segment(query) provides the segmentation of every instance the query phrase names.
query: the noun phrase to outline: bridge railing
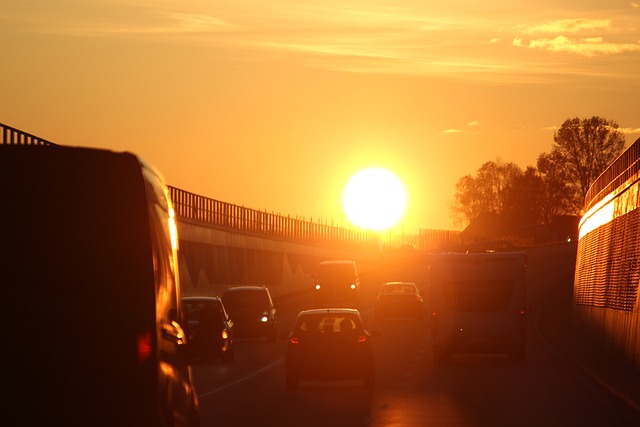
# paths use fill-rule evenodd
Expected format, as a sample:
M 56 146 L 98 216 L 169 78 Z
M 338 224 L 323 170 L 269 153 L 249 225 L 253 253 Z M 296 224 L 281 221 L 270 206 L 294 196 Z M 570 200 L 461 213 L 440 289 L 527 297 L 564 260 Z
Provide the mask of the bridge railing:
M 215 226 L 225 227 L 245 232 L 256 233 L 271 237 L 318 243 L 336 244 L 360 247 L 379 244 L 377 235 L 373 232 L 356 229 L 348 229 L 318 222 L 309 221 L 256 210 L 213 199 L 192 193 L 169 185 L 170 194 L 177 216 L 181 218 L 200 222 Z M 23 145 L 54 146 L 58 144 L 6 125 L 0 123 L 0 145 Z
M 0 144 L 9 145 L 39 145 L 46 146 L 55 144 L 47 140 L 17 129 L 0 123 Z
M 224 202 L 199 195 L 175 187 L 169 186 L 171 200 L 178 217 L 222 227 L 226 227 L 247 232 L 267 235 L 272 237 L 317 243 L 332 243 L 361 245 L 378 244 L 375 233 L 361 230 L 349 229 L 291 217 L 257 210 Z

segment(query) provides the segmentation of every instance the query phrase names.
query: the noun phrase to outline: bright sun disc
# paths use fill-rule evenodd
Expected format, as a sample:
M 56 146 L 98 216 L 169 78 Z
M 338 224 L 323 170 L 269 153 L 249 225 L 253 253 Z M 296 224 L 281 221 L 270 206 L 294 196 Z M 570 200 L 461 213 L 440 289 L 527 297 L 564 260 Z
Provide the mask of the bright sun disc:
M 349 181 L 343 193 L 343 206 L 350 221 L 361 228 L 377 230 L 384 230 L 392 226 L 403 217 L 406 206 L 406 193 L 400 180 L 393 174 L 385 169 L 377 168 L 371 168 L 356 173 Z

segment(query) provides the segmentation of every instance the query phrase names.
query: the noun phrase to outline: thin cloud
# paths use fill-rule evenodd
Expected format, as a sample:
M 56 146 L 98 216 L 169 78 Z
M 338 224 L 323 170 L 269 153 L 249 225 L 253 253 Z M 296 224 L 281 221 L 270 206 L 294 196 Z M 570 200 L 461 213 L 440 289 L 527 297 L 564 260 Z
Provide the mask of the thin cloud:
M 524 46 L 534 49 L 540 49 L 555 52 L 562 52 L 575 54 L 588 57 L 617 54 L 628 52 L 636 52 L 640 51 L 640 44 L 636 43 L 620 43 L 606 42 L 602 37 L 598 37 L 575 39 L 560 35 L 552 39 L 538 39 L 532 40 L 525 44 L 519 39 L 514 40 L 514 45 L 519 47 Z
M 462 129 L 450 128 L 452 129 L 447 129 L 442 131 L 441 133 L 444 134 L 449 134 L 468 133 L 480 133 L 479 131 L 475 130 Z M 475 120 L 467 123 L 467 127 L 473 128 L 479 125 L 480 123 L 479 121 Z
M 582 56 L 610 55 L 626 52 L 636 52 L 640 47 L 637 29 L 620 32 L 613 24 L 622 25 L 620 15 L 602 13 L 607 19 L 564 19 L 521 26 L 517 26 L 517 15 L 482 15 L 443 4 L 437 8 L 414 2 L 395 2 L 363 6 L 360 2 L 331 0 L 307 2 L 286 2 L 239 0 L 234 2 L 185 0 L 179 8 L 151 3 L 145 0 L 132 0 L 94 4 L 84 3 L 71 15 L 54 8 L 41 17 L 19 3 L 15 13 L 7 18 L 0 17 L 0 27 L 12 26 L 19 32 L 32 31 L 87 37 L 120 37 L 134 40 L 138 38 L 161 42 L 171 38 L 183 43 L 199 43 L 225 55 L 232 51 L 234 60 L 254 63 L 272 55 L 281 58 L 283 54 L 304 66 L 342 72 L 441 76 L 503 84 L 514 82 L 541 83 L 565 72 L 565 67 L 573 73 L 587 74 L 594 73 L 591 68 L 559 63 L 550 68 L 545 57 L 540 60 L 539 52 L 566 52 Z M 603 39 L 610 33 L 615 33 L 616 42 Z M 512 55 L 515 45 L 525 55 Z M 504 28 L 517 31 L 509 34 Z
M 618 128 L 617 130 L 621 132 L 626 135 L 635 134 L 640 134 L 640 128 Z
M 611 27 L 611 21 L 608 19 L 563 19 L 551 21 L 541 24 L 537 24 L 520 27 L 523 32 L 528 34 L 543 33 L 549 33 L 553 34 L 564 33 L 576 33 L 584 31 L 603 30 L 609 30 Z
M 562 19 L 543 23 L 516 27 L 523 35 L 552 34 L 558 34 L 554 37 L 534 37 L 529 40 L 519 37 L 515 37 L 512 42 L 512 46 L 540 50 L 558 53 L 568 53 L 586 57 L 612 55 L 640 51 L 640 43 L 619 41 L 615 42 L 606 40 L 602 34 L 620 32 L 612 26 L 611 19 Z

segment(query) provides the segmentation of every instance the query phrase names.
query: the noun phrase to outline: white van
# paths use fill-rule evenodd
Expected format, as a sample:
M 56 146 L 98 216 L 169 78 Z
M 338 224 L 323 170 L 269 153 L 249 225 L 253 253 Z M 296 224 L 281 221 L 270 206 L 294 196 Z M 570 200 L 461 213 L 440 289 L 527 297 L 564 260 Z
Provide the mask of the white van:
M 523 361 L 525 357 L 526 339 L 525 319 L 526 297 L 526 267 L 527 257 L 525 252 L 488 252 L 486 253 L 445 253 L 429 255 L 428 285 L 429 289 L 428 302 L 431 308 L 433 355 L 436 364 L 446 361 L 452 354 L 473 353 L 501 353 L 506 354 L 515 361 Z
M 169 194 L 160 174 L 133 154 L 86 148 L 52 146 L 0 145 L 0 199 L 2 203 L 0 217 L 2 293 L 4 302 L 2 311 L 5 406 L 2 417 L 6 425 L 28 425 L 199 426 L 198 398 L 192 380 L 179 287 L 176 223 Z

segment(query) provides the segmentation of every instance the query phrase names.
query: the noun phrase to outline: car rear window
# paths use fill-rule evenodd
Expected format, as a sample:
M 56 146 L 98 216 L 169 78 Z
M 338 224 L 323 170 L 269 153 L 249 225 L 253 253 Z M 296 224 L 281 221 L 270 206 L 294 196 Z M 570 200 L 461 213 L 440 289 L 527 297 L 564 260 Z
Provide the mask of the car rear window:
M 356 331 L 361 332 L 363 328 L 359 319 L 355 316 L 347 314 L 324 314 L 322 315 L 310 315 L 300 318 L 297 323 L 295 330 L 300 333 L 346 333 Z
M 382 288 L 382 293 L 391 294 L 400 294 L 415 293 L 416 291 L 415 286 L 406 284 L 385 284 Z

